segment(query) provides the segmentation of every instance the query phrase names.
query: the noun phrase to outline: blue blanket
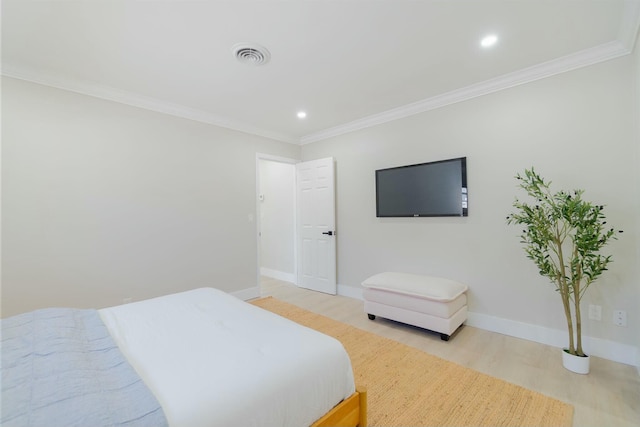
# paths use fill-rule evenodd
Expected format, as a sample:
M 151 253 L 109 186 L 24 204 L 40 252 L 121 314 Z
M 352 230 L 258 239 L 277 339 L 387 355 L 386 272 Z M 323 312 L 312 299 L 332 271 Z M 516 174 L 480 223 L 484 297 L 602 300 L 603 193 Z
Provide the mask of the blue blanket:
M 90 427 L 113 426 L 168 426 L 167 422 L 161 407 L 156 399 L 122 354 L 95 310 L 54 308 L 33 311 L 2 320 L 2 362 L 1 366 L 2 386 L 0 426 L 42 426 L 50 427 L 75 426 Z

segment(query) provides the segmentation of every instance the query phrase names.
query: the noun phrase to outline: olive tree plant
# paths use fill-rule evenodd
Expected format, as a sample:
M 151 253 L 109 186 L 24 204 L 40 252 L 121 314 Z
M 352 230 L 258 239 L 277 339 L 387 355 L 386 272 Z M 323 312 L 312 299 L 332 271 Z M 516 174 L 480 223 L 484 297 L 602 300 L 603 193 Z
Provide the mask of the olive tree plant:
M 551 181 L 546 181 L 531 168 L 516 176 L 520 188 L 524 189 L 532 201 L 528 203 L 515 199 L 513 207 L 517 210 L 506 217 L 508 224 L 522 225 L 521 242 L 528 258 L 532 260 L 539 270 L 540 275 L 547 277 L 555 287 L 561 298 L 568 327 L 569 341 L 568 353 L 579 356 L 586 356 L 582 347 L 580 302 L 589 286 L 605 271 L 612 260 L 610 255 L 605 256 L 600 254 L 600 250 L 612 239 L 617 239 L 616 234 L 623 231 L 607 227 L 602 205 L 597 205 L 582 199 L 583 190 L 551 192 L 550 187 Z

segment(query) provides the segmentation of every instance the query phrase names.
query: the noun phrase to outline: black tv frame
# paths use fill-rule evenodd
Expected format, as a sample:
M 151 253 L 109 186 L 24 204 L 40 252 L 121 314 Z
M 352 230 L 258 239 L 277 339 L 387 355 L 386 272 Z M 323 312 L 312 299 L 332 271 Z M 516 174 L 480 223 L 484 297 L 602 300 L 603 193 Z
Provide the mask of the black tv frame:
M 468 198 L 467 175 L 467 166 L 466 157 L 458 157 L 448 159 L 401 166 L 375 170 L 376 184 L 376 217 L 382 218 L 405 217 L 464 217 L 468 216 Z M 461 208 L 460 212 L 445 212 L 439 213 L 415 212 L 399 214 L 381 214 L 380 207 L 379 174 L 389 171 L 413 168 L 427 167 L 438 164 L 452 162 L 460 162 L 461 176 L 460 203 Z

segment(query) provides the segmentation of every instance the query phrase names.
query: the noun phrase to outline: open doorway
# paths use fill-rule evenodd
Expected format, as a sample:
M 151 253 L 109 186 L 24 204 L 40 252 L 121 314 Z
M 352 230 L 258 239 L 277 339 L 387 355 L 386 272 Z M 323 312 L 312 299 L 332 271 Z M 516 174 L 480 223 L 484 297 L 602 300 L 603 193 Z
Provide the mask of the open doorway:
M 297 160 L 261 154 L 257 154 L 257 217 L 258 245 L 258 285 L 262 276 L 296 284 L 296 248 L 295 244 L 296 214 L 296 192 L 295 185 L 296 173 L 295 164 Z

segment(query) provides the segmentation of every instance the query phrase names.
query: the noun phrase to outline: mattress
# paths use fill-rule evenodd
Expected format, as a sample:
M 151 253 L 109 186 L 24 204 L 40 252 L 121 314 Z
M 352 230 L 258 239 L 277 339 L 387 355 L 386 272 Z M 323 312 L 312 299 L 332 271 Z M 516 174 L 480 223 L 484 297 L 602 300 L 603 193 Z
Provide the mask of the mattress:
M 99 310 L 100 316 L 124 355 L 158 400 L 171 427 L 286 426 L 299 427 L 311 424 L 356 390 L 350 358 L 341 343 L 335 339 L 254 306 L 213 288 L 202 288 L 181 293 Z

